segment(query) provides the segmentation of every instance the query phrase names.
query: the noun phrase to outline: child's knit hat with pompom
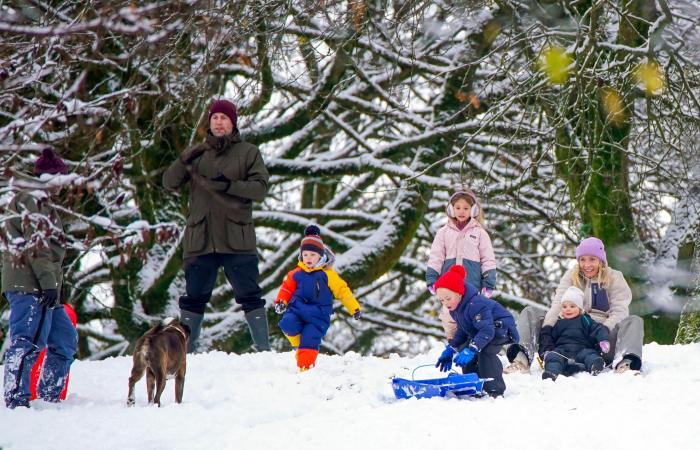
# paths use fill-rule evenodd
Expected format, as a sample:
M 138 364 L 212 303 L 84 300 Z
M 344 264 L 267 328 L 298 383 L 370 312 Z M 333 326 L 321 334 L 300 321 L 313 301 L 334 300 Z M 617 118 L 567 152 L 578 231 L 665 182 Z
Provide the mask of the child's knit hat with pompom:
M 434 284 L 435 291 L 440 288 L 445 288 L 464 296 L 465 290 L 465 282 L 466 272 L 464 267 L 460 265 L 454 265 L 449 268 L 449 270 L 440 277 Z
M 323 241 L 320 235 L 320 229 L 315 225 L 310 225 L 305 228 L 304 237 L 301 242 L 300 251 L 314 251 L 323 256 L 324 252 L 324 246 Z

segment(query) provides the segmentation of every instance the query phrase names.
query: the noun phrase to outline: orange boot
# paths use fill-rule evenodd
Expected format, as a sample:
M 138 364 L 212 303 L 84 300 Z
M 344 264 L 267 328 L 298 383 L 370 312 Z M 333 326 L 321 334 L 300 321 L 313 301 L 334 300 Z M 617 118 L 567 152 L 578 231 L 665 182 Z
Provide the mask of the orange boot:
M 296 354 L 297 360 L 297 364 L 300 370 L 301 371 L 305 371 L 314 367 L 316 359 L 318 354 L 318 350 L 302 348 L 303 349 L 298 349 Z

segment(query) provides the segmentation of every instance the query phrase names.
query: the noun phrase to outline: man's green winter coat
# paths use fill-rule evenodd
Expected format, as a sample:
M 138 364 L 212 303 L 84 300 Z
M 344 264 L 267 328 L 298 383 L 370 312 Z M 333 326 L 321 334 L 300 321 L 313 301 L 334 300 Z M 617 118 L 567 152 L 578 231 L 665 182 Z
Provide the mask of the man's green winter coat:
M 205 142 L 186 151 L 204 150 L 202 154 L 187 165 L 179 158 L 164 172 L 163 184 L 166 188 L 176 190 L 189 181 L 190 185 L 189 210 L 186 229 L 183 237 L 184 259 L 211 253 L 255 254 L 257 252 L 255 232 L 252 217 L 252 201 L 263 201 L 267 190 L 269 175 L 261 155 L 257 147 L 241 140 L 238 130 L 234 130 L 232 134 L 218 138 L 209 134 Z M 226 186 L 226 180 L 231 181 L 226 191 L 219 190 L 222 185 Z

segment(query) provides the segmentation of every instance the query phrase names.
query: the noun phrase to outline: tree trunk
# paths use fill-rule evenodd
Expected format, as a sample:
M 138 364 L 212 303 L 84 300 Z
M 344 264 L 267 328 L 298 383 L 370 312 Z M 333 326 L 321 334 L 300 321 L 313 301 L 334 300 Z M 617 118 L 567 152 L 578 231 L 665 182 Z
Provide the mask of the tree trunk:
M 694 277 L 694 287 L 691 292 L 690 296 L 681 313 L 680 321 L 675 339 L 675 344 L 686 344 L 700 342 L 700 230 L 695 235 L 692 267 L 692 273 Z

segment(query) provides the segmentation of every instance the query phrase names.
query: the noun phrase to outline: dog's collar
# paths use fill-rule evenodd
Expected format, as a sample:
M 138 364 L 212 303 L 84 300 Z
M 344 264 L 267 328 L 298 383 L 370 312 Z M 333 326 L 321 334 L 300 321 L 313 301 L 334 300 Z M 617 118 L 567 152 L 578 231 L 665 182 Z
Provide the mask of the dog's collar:
M 182 329 L 173 325 L 169 325 L 164 328 L 164 331 L 168 329 L 174 329 L 180 333 L 185 341 L 186 342 L 188 341 L 187 337 L 183 331 L 182 330 Z

